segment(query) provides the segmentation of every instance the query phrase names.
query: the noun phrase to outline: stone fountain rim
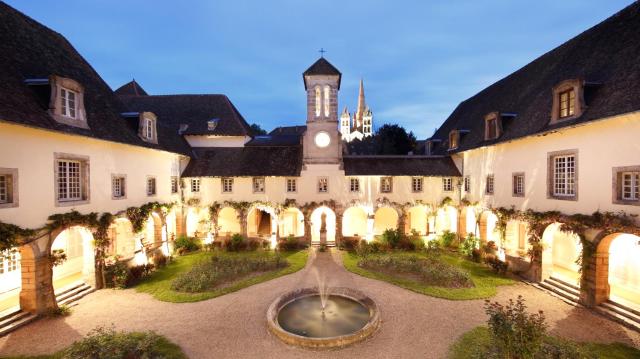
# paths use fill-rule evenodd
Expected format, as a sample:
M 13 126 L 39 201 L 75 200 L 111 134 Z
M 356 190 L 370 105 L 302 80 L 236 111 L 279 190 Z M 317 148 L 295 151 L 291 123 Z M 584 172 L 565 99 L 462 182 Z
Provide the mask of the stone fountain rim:
M 278 314 L 283 307 L 295 300 L 314 295 L 319 295 L 318 287 L 309 287 L 294 290 L 280 295 L 269 307 L 267 311 L 267 319 L 269 330 L 281 340 L 288 344 L 317 349 L 343 347 L 363 340 L 375 332 L 380 327 L 380 314 L 376 302 L 359 290 L 345 287 L 332 287 L 329 295 L 333 295 L 340 296 L 355 301 L 369 309 L 370 315 L 369 321 L 360 329 L 352 333 L 340 336 L 319 338 L 301 336 L 284 330 L 278 323 Z

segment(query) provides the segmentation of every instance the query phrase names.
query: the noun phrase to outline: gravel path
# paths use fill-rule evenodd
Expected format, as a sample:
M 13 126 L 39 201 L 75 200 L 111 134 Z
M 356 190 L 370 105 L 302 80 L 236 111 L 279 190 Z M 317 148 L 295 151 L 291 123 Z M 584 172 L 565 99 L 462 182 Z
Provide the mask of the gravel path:
M 158 301 L 149 295 L 130 290 L 100 290 L 84 298 L 69 317 L 39 320 L 0 339 L 0 355 L 45 354 L 64 348 L 97 326 L 114 326 L 119 330 L 133 331 L 154 330 L 181 346 L 190 358 L 389 358 L 444 358 L 451 343 L 460 335 L 485 321 L 481 300 L 463 301 L 450 301 L 421 295 L 384 282 L 368 279 L 348 272 L 342 267 L 339 252 L 311 254 L 307 267 L 299 272 L 216 298 L 196 303 L 173 304 Z M 281 293 L 303 286 L 316 286 L 318 276 L 327 276 L 329 286 L 349 286 L 362 290 L 377 302 L 381 311 L 382 327 L 374 336 L 364 342 L 340 350 L 314 351 L 287 346 L 276 339 L 267 330 L 265 314 L 270 303 Z M 553 333 L 577 340 L 605 342 L 619 341 L 640 347 L 640 335 L 589 311 L 569 305 L 528 285 L 518 284 L 501 288 L 495 299 L 502 301 L 521 295 L 525 297 L 532 310 L 544 309 Z

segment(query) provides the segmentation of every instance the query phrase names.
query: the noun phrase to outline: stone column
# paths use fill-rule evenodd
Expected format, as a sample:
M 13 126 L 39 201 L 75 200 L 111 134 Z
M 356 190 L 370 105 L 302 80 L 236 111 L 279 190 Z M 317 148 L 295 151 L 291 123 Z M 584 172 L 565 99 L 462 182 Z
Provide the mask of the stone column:
M 343 240 L 342 233 L 343 212 L 336 211 L 336 220 L 335 231 L 336 229 L 335 237 L 336 245 L 337 245 Z
M 175 209 L 176 227 L 176 236 L 178 237 L 182 236 L 186 236 L 186 217 L 184 213 L 184 208 L 182 207 L 176 207 Z
M 584 272 L 582 276 L 580 298 L 581 303 L 588 307 L 594 307 L 608 300 L 610 291 L 609 280 L 608 282 L 609 254 L 605 252 L 603 253 L 594 253 L 592 257 L 589 259 L 587 268 L 582 267 Z
M 21 263 L 21 278 L 22 284 L 19 296 L 20 308 L 24 311 L 36 314 L 44 314 L 52 310 L 57 308 L 52 279 L 52 266 L 48 254 L 39 251 L 36 243 L 31 243 L 20 247 Z
M 405 211 L 400 211 L 400 213 L 398 219 L 397 229 L 400 234 L 406 234 L 405 230 L 406 216 L 407 215 Z

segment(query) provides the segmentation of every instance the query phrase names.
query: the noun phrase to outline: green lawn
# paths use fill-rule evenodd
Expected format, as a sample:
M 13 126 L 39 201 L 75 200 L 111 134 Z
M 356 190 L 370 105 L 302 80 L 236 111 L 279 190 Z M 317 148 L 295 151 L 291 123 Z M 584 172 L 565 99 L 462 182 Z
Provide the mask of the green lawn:
M 151 294 L 157 299 L 162 301 L 178 303 L 189 302 L 196 302 L 220 296 L 256 284 L 263 282 L 285 275 L 293 273 L 305 267 L 308 255 L 308 250 L 302 250 L 293 252 L 281 252 L 281 254 L 287 261 L 289 265 L 282 269 L 266 273 L 234 282 L 227 286 L 215 290 L 199 293 L 191 293 L 177 292 L 171 289 L 171 282 L 178 274 L 188 271 L 194 264 L 212 257 L 212 253 L 208 252 L 198 252 L 178 257 L 166 267 L 159 270 L 136 286 L 137 291 Z M 233 256 L 252 256 L 265 255 L 264 252 L 241 252 L 237 253 L 227 252 L 218 252 L 218 255 Z
M 563 347 L 565 354 L 562 358 L 609 359 L 617 359 L 640 358 L 640 350 L 633 348 L 621 343 L 604 344 L 596 343 L 578 343 L 556 337 L 547 337 L 546 343 L 561 351 Z M 492 358 L 487 353 L 492 345 L 490 332 L 487 327 L 482 326 L 475 328 L 464 334 L 451 346 L 449 356 L 451 359 Z M 580 353 L 571 352 L 567 353 L 567 348 L 570 348 Z
M 497 292 L 497 286 L 514 284 L 515 280 L 494 273 L 490 268 L 455 255 L 449 254 L 443 254 L 438 258 L 442 261 L 455 266 L 467 272 L 470 276 L 475 286 L 472 288 L 449 288 L 425 285 L 412 280 L 405 279 L 382 273 L 362 268 L 357 265 L 360 258 L 356 253 L 346 253 L 343 258 L 344 265 L 346 269 L 354 273 L 370 278 L 385 281 L 419 293 L 435 297 L 453 300 L 464 300 L 488 298 L 494 296 Z M 405 256 L 425 256 L 421 253 L 406 253 L 394 252 L 376 255 Z

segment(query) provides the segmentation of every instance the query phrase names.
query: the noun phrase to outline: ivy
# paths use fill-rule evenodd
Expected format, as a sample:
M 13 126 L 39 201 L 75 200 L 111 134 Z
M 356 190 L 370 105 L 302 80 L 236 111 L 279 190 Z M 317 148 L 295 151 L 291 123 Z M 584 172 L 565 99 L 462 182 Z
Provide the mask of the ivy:
M 36 234 L 36 230 L 22 228 L 16 225 L 5 223 L 0 221 L 0 252 L 13 248 L 19 245 L 22 238 L 27 238 L 32 236 Z
M 157 202 L 150 202 L 138 207 L 130 207 L 126 209 L 126 215 L 130 222 L 131 222 L 134 233 L 137 233 L 143 230 L 145 224 L 149 216 L 154 212 L 158 212 L 164 215 L 171 210 L 175 203 L 166 204 Z

